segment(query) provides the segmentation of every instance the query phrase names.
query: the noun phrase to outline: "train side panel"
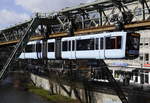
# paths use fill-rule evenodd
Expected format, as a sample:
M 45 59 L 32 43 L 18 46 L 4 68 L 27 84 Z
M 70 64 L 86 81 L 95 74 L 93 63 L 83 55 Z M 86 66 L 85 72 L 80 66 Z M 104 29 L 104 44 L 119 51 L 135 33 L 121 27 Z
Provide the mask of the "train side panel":
M 51 39 L 47 41 L 48 45 L 48 46 L 47 49 L 48 47 L 47 52 L 47 58 L 50 59 L 55 59 L 55 39 Z
M 25 59 L 25 53 L 23 51 L 18 58 L 21 59 Z
M 97 59 L 114 58 L 125 58 L 125 54 L 126 36 L 126 32 L 115 32 L 113 33 L 106 33 L 91 35 L 81 36 L 71 37 L 67 37 L 62 39 L 62 58 L 65 59 Z M 73 40 L 75 40 L 75 45 L 73 50 L 69 48 L 73 48 Z M 107 39 L 109 38 L 110 40 Z M 63 47 L 66 46 L 65 48 Z M 107 45 L 109 46 L 106 46 Z
M 76 48 L 75 45 L 76 47 L 75 41 L 76 43 L 75 38 L 77 37 L 65 37 L 67 38 L 62 38 L 61 43 L 61 58 L 64 59 L 76 59 L 76 55 L 75 54 L 76 50 L 74 49 Z
M 109 37 L 105 37 L 105 50 L 104 51 L 105 55 L 104 53 L 105 58 L 113 58 L 111 59 L 116 58 L 125 58 L 125 52 L 126 46 L 125 48 L 126 44 L 126 36 L 127 36 L 126 32 L 113 32 Z
M 95 44 L 96 45 L 95 41 L 97 37 L 99 40 L 99 35 L 97 34 L 93 35 L 91 35 L 81 36 L 76 38 L 76 59 L 98 59 L 99 57 L 99 50 L 96 50 Z M 102 33 L 101 37 L 103 35 Z M 99 46 L 99 41 L 98 44 Z
M 46 53 L 48 59 L 112 59 L 129 58 L 130 54 L 129 56 L 125 55 L 128 53 L 129 54 L 131 50 L 133 51 L 131 47 L 133 46 L 137 46 L 139 44 L 135 42 L 140 38 L 134 38 L 136 39 L 131 41 L 134 41 L 131 43 L 133 44 L 127 42 L 127 33 L 128 32 L 113 32 L 97 34 L 88 35 L 80 36 L 69 37 L 65 37 L 61 39 L 60 38 L 54 39 L 49 39 L 46 44 L 47 45 L 43 44 L 42 40 L 38 41 L 32 41 L 28 43 L 25 49 L 25 52 L 21 53 L 22 54 L 18 57 L 22 59 L 39 59 L 43 58 L 43 53 Z M 126 41 L 128 44 L 129 45 L 126 45 Z M 131 38 L 133 38 L 134 39 L 132 35 Z M 138 54 L 134 54 L 132 55 L 136 55 Z M 45 47 L 46 49 L 42 48 Z M 42 51 L 45 50 L 45 52 Z M 130 46 L 130 50 L 129 48 Z

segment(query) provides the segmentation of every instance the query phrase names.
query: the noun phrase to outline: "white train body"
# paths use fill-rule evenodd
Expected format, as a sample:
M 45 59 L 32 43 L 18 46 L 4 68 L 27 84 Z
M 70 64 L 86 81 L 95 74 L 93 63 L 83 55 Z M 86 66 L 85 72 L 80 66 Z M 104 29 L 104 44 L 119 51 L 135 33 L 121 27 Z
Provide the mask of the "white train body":
M 70 50 L 65 51 L 64 52 L 62 48 L 62 58 L 65 59 L 98 59 L 115 58 L 124 58 L 125 56 L 125 52 L 126 46 L 125 48 L 126 40 L 126 32 L 112 32 L 110 33 L 106 33 L 91 35 L 82 36 L 70 37 L 62 38 L 62 42 L 67 41 L 67 42 L 71 42 L 71 45 Z M 104 37 L 106 38 L 108 37 L 113 38 L 117 37 L 121 37 L 121 47 L 116 49 L 108 49 L 106 48 L 106 44 L 103 42 L 106 42 L 104 38 Z M 85 42 L 85 45 L 78 46 L 79 43 L 77 42 L 83 42 L 86 41 L 88 42 Z M 74 45 L 74 49 L 73 46 L 73 42 L 75 42 Z M 93 46 L 94 47 L 90 47 L 92 44 Z M 82 46 L 84 46 L 83 48 L 82 50 Z M 62 47 L 63 49 L 63 44 Z M 91 41 L 91 45 L 90 44 Z M 66 45 L 68 46 L 70 45 Z M 68 48 L 70 47 L 66 47 Z M 88 46 L 89 44 L 89 47 Z M 102 46 L 104 47 L 101 47 Z
M 79 36 L 69 37 L 65 37 L 58 40 L 59 39 L 48 39 L 45 44 L 42 40 L 34 41 L 29 42 L 26 47 L 25 52 L 22 53 L 19 58 L 24 59 L 40 59 L 44 58 L 53 59 L 111 59 L 130 58 L 134 58 L 138 56 L 139 52 L 139 45 L 140 35 L 136 33 L 118 32 L 111 32 L 107 33 L 104 33 L 88 35 Z

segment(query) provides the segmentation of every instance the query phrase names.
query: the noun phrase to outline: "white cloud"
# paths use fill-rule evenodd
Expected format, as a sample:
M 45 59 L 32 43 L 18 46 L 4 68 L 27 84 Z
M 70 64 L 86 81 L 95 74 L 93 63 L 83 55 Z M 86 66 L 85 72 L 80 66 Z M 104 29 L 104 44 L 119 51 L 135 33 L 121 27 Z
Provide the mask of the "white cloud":
M 28 15 L 24 13 L 22 13 L 20 14 L 13 11 L 8 11 L 10 10 L 2 9 L 4 10 L 0 10 L 0 25 L 1 27 L 0 28 L 8 27 L 9 25 L 13 25 L 19 22 L 22 22 L 29 19 L 29 15 Z
M 78 5 L 81 3 L 85 3 L 93 1 L 96 1 L 94 0 L 14 0 L 16 5 L 18 5 L 27 10 L 30 12 L 34 13 L 35 12 L 48 12 L 57 11 L 61 9 L 66 7 L 70 7 Z M 17 13 L 17 12 L 4 9 L 2 10 L 0 10 L 0 29 L 3 28 L 7 27 L 11 25 L 13 25 L 20 22 L 24 22 L 24 20 L 27 20 L 31 17 L 28 14 L 24 13 Z
M 15 0 L 17 5 L 19 5 L 28 10 L 34 12 L 47 12 L 56 11 L 66 7 L 70 7 L 75 5 L 79 5 L 81 3 L 85 3 L 90 2 L 95 0 Z

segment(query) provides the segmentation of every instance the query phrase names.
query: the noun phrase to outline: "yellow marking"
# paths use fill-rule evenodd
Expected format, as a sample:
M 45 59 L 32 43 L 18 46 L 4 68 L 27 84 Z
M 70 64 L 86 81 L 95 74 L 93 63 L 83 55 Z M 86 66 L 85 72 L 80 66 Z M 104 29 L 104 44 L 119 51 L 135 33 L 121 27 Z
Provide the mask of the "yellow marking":
M 137 33 L 135 33 L 130 35 L 135 36 L 139 37 L 141 35 Z

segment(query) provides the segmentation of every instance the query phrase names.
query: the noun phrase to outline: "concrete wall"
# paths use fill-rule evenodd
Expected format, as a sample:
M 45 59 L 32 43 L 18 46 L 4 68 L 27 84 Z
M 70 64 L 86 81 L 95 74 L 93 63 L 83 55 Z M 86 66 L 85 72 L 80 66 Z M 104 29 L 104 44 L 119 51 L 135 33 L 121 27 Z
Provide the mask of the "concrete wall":
M 69 87 L 71 86 L 63 85 L 59 84 L 52 81 L 49 81 L 48 79 L 32 74 L 31 73 L 31 78 L 34 83 L 35 83 L 37 87 L 40 87 L 46 90 L 50 91 L 51 94 L 60 94 L 65 96 L 70 97 L 74 99 L 78 99 L 83 103 L 121 103 L 120 98 L 119 100 L 118 96 L 106 94 L 98 92 L 88 91 L 84 89 L 80 89 Z

